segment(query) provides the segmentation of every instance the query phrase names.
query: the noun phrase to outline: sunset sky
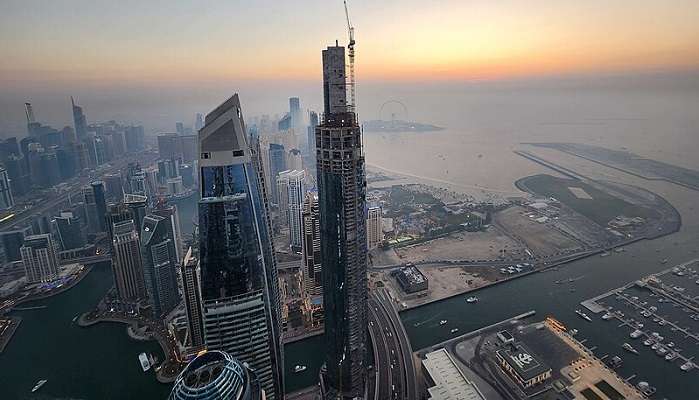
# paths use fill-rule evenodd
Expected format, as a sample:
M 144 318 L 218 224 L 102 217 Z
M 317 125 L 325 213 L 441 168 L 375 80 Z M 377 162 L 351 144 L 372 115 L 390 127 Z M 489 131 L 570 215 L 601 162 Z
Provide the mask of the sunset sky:
M 342 2 L 326 0 L 174 1 L 27 1 L 4 0 L 0 20 L 0 83 L 75 81 L 111 83 L 128 82 L 134 83 L 209 82 L 222 79 L 267 80 L 317 80 L 320 67 L 320 49 L 338 39 L 342 42 L 347 38 Z M 349 9 L 357 31 L 358 73 L 366 80 L 418 80 L 481 79 L 582 72 L 675 68 L 688 69 L 699 67 L 699 8 L 695 0 L 557 0 L 553 1 L 530 0 L 352 0 Z

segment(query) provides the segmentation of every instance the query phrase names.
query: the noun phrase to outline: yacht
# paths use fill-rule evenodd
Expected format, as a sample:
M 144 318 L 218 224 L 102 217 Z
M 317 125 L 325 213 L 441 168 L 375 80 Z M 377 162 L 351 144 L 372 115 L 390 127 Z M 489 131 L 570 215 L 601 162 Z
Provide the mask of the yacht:
M 670 361 L 675 360 L 673 359 L 677 358 L 677 354 L 674 352 L 670 352 L 665 356 L 665 360 Z
M 466 298 L 467 303 L 475 303 L 479 301 L 479 299 L 477 297 L 473 296 Z
M 31 392 L 33 393 L 40 389 L 47 381 L 48 380 L 42 379 L 41 381 L 40 379 L 32 389 Z
M 691 361 L 687 361 L 687 362 L 681 365 L 680 368 L 681 370 L 686 372 L 689 371 L 695 367 L 695 366 Z
M 604 314 L 601 318 L 604 320 L 609 320 L 613 318 L 611 317 L 613 317 L 611 313 L 608 312 Z
M 454 328 L 449 332 L 454 333 L 458 332 L 459 329 L 458 328 Z
M 294 372 L 297 373 L 299 373 L 304 371 L 308 368 L 304 365 L 296 365 L 294 368 Z
M 628 343 L 624 343 L 622 346 L 624 349 L 634 354 L 638 354 L 638 351 L 634 348 Z
M 582 310 L 578 309 L 574 311 L 577 314 L 582 318 L 589 322 L 592 322 L 591 318 L 585 313 Z
M 447 320 L 441 320 L 440 323 L 440 325 L 445 325 L 447 322 Z
M 650 338 L 647 339 L 642 343 L 646 346 L 650 346 L 655 342 Z
M 138 357 L 139 360 L 142 368 L 143 370 L 143 372 L 145 372 L 149 370 L 151 366 L 149 361 L 148 358 L 145 353 L 140 353 Z
M 640 337 L 643 333 L 643 332 L 639 330 L 636 330 L 630 333 L 630 337 L 633 339 L 636 339 Z

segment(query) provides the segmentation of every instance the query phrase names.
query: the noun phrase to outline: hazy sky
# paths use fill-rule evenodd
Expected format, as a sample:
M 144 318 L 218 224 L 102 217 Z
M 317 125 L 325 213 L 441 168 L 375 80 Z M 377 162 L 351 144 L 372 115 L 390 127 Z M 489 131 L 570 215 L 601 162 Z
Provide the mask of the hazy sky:
M 238 0 L 203 1 L 3 0 L 0 6 L 0 99 L 33 96 L 35 103 L 43 93 L 92 95 L 103 88 L 106 92 L 128 88 L 205 88 L 226 85 L 252 88 L 256 85 L 315 88 L 320 78 L 320 50 L 337 39 L 346 42 L 347 34 L 341 0 Z M 364 0 L 351 0 L 350 13 L 357 32 L 357 74 L 362 82 L 422 82 L 522 77 L 555 74 L 668 69 L 695 69 L 699 67 L 699 8 L 696 0 Z M 287 96 L 286 91 L 279 96 L 280 105 Z

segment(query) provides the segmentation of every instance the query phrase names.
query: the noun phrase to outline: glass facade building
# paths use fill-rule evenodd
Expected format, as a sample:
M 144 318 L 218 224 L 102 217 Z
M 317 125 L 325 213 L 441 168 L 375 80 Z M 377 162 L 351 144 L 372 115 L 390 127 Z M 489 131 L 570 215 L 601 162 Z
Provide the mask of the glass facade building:
M 200 168 L 199 235 L 199 256 L 205 345 L 210 349 L 225 351 L 250 366 L 256 373 L 268 399 L 277 399 L 283 396 L 283 364 L 281 348 L 279 299 L 276 266 L 270 234 L 265 193 L 261 188 L 258 153 L 249 145 L 237 95 L 235 95 L 205 117 L 205 125 L 199 132 Z

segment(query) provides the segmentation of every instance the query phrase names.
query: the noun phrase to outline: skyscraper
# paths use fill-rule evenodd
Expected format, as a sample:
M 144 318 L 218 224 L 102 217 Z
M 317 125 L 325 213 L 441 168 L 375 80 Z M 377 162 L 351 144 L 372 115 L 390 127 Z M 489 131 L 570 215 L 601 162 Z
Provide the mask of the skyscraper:
M 50 282 L 58 277 L 58 261 L 54 244 L 50 234 L 40 234 L 25 237 L 23 245 L 20 250 L 27 278 L 27 283 L 46 282 Z
M 315 155 L 315 130 L 319 123 L 318 114 L 314 111 L 309 111 L 309 125 L 307 128 L 307 154 L 314 158 Z
M 92 189 L 94 194 L 94 198 L 98 221 L 99 221 L 100 232 L 106 231 L 106 206 L 105 189 L 104 182 L 100 181 L 93 181 L 91 184 Z
M 201 288 L 203 304 L 205 342 L 209 349 L 224 350 L 248 365 L 257 372 L 268 399 L 277 399 L 283 396 L 283 362 L 281 348 L 279 296 L 273 247 L 269 231 L 264 192 L 261 188 L 258 153 L 249 146 L 237 93 L 206 116 L 205 125 L 199 132 L 200 184 L 199 220 Z
M 89 231 L 93 233 L 101 232 L 101 226 L 99 221 L 98 210 L 94 193 L 92 186 L 88 185 L 82 188 L 82 194 L 85 210 L 86 217 L 86 221 Z
M 72 96 L 71 97 L 72 108 L 74 123 L 75 133 L 77 137 L 78 141 L 83 142 L 87 139 L 87 121 L 83 111 L 82 107 L 76 105 Z
M 277 178 L 277 186 L 280 198 L 279 207 L 282 217 L 289 229 L 290 247 L 295 251 L 301 251 L 303 237 L 302 216 L 301 216 L 305 194 L 305 175 L 304 171 L 292 170 L 294 171 L 285 171 L 279 174 Z
M 291 126 L 296 132 L 300 134 L 303 126 L 303 118 L 300 105 L 300 98 L 296 97 L 289 98 L 289 102 L 291 122 Z
M 120 299 L 125 302 L 132 303 L 136 303 L 146 298 L 146 294 L 142 263 L 140 251 L 139 238 L 133 220 L 127 220 L 113 224 L 113 255 L 112 266 L 114 270 L 116 288 Z
M 383 239 L 382 220 L 382 210 L 381 206 L 373 206 L 368 208 L 367 213 L 367 241 L 368 249 L 373 249 L 377 247 L 381 243 Z
M 207 351 L 190 362 L 180 374 L 176 380 L 168 400 L 265 400 L 265 391 L 260 387 L 259 372 L 222 351 Z
M 286 153 L 283 145 L 275 143 L 269 143 L 269 155 L 271 187 L 272 191 L 271 201 L 275 204 L 279 204 L 279 196 L 277 188 L 274 184 L 279 173 L 286 170 Z
M 303 205 L 303 211 L 302 215 L 304 238 L 303 236 L 304 283 L 306 292 L 311 296 L 322 295 L 322 283 L 320 232 L 320 221 L 318 199 L 317 193 L 309 192 L 306 195 Z
M 338 399 L 361 398 L 365 395 L 367 344 L 366 338 L 367 324 L 367 254 L 365 205 L 366 187 L 361 130 L 351 106 L 347 102 L 344 47 L 334 46 L 322 51 L 323 69 L 324 113 L 323 121 L 316 129 L 316 152 L 320 215 L 321 250 L 324 306 L 326 311 L 325 318 L 326 362 L 321 373 L 321 385 L 325 399 Z
M 14 207 L 14 199 L 13 194 L 11 188 L 8 172 L 4 167 L 0 167 L 0 209 L 8 209 Z
M 81 248 L 85 246 L 85 241 L 82 232 L 79 219 L 74 216 L 72 212 L 61 212 L 60 215 L 55 217 L 53 221 L 56 239 L 62 251 Z
M 143 219 L 140 237 L 144 279 L 149 300 L 153 307 L 153 314 L 158 317 L 168 314 L 179 302 L 176 271 L 178 264 L 178 256 L 176 249 L 175 233 L 170 219 L 159 215 L 148 215 Z
M 185 255 L 181 265 L 180 275 L 185 309 L 188 326 L 188 346 L 197 347 L 204 345 L 204 333 L 202 311 L 200 284 L 200 272 L 198 260 L 192 254 L 192 248 L 190 247 Z

